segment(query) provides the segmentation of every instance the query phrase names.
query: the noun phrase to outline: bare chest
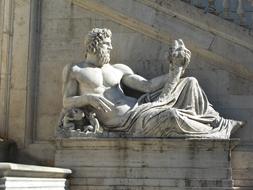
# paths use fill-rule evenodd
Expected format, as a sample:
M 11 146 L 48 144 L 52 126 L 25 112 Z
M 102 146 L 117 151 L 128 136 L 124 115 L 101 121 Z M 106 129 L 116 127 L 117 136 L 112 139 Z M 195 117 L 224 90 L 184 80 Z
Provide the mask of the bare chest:
M 91 88 L 91 89 L 95 89 L 101 87 L 111 87 L 115 85 L 119 84 L 123 74 L 122 73 L 120 70 L 116 69 L 111 66 L 105 66 L 107 67 L 97 68 L 93 68 L 89 67 L 85 68 L 82 68 L 76 71 L 75 72 L 75 76 L 77 80 L 79 83 L 79 85 Z

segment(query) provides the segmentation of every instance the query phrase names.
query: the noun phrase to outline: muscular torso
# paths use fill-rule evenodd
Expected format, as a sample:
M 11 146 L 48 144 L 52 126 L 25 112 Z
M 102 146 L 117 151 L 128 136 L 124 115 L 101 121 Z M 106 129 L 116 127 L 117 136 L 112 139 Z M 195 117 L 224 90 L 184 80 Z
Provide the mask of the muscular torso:
M 119 85 L 123 75 L 124 75 L 124 71 L 121 70 L 109 64 L 104 65 L 100 68 L 88 64 L 84 64 L 81 66 L 73 66 L 72 71 L 72 78 L 78 82 L 78 95 L 90 94 L 94 94 L 102 96 L 114 104 L 114 106 L 110 106 L 111 110 L 112 111 L 106 112 L 100 109 L 94 108 L 94 112 L 95 111 L 99 119 L 103 124 L 108 125 L 116 125 L 121 123 L 123 115 L 128 111 L 133 108 L 137 101 L 135 98 L 129 97 L 125 95 Z

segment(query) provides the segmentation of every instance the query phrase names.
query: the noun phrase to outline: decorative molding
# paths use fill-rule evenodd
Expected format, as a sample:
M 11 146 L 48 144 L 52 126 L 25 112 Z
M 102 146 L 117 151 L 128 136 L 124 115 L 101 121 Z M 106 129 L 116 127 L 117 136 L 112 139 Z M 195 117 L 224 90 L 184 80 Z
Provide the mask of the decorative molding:
M 166 44 L 171 44 L 172 37 L 170 33 L 157 29 L 154 27 L 134 18 L 124 14 L 116 10 L 109 7 L 104 3 L 99 3 L 95 1 L 85 0 L 70 0 L 73 4 L 85 9 L 92 11 L 107 17 L 113 21 L 126 27 L 143 34 L 151 38 Z M 243 78 L 247 78 L 248 79 L 253 80 L 253 71 L 244 66 L 231 60 L 229 60 L 217 54 L 212 52 L 208 49 L 201 48 L 196 44 L 192 43 L 188 44 L 189 48 L 193 51 L 198 53 L 203 56 L 215 61 L 213 62 L 218 64 L 221 68 L 225 68 L 226 70 L 235 74 Z M 137 1 L 143 1 L 139 0 Z

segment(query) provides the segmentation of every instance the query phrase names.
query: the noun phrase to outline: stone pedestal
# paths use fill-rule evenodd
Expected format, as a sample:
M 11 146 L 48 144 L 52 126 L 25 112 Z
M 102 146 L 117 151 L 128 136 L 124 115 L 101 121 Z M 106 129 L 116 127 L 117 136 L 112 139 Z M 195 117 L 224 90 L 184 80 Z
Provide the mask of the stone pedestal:
M 191 190 L 232 189 L 233 185 L 231 169 L 230 153 L 232 148 L 237 144 L 238 140 L 218 140 L 196 139 L 132 138 L 100 138 L 96 139 L 90 138 L 84 139 L 61 139 L 57 140 L 57 148 L 55 160 L 56 166 L 71 168 L 73 172 L 71 179 L 71 190 L 110 190 L 114 189 L 121 190 L 169 190 Z
M 235 189 L 242 190 L 253 190 L 253 144 L 251 143 L 245 143 L 242 145 L 240 145 L 233 151 L 232 156 L 232 161 L 233 175 L 234 185 Z
M 0 190 L 33 190 L 37 189 L 44 190 L 65 190 L 69 188 L 67 183 L 66 176 L 71 173 L 71 170 L 51 167 L 46 167 L 30 165 L 26 165 L 0 162 Z

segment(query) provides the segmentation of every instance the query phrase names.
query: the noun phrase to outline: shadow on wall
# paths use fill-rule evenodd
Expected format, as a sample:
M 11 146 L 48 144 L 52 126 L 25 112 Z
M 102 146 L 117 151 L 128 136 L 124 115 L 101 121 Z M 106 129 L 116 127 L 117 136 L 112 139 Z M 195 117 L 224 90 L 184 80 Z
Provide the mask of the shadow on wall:
M 11 140 L 8 140 L 6 141 L 2 139 L 0 139 L 0 162 L 17 162 L 17 158 L 18 158 L 17 154 L 18 150 L 17 152 L 17 146 L 15 142 Z

